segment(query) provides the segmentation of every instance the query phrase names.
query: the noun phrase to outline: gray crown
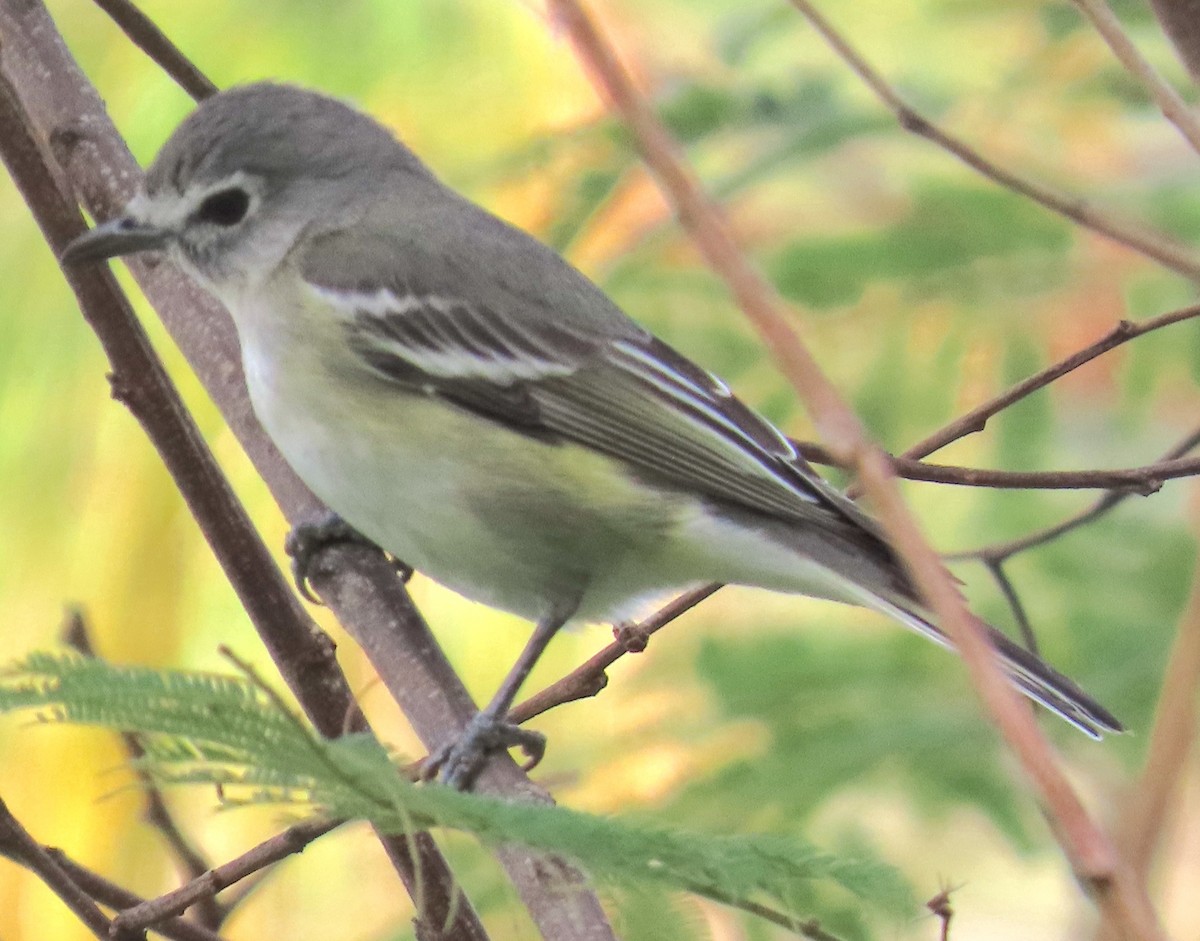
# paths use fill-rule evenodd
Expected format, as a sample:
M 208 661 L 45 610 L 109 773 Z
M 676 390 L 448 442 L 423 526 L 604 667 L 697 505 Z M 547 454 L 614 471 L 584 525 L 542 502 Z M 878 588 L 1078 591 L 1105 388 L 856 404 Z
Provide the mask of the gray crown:
M 428 177 L 430 171 L 387 128 L 342 102 L 293 86 L 263 82 L 239 87 L 206 100 L 179 125 L 146 173 L 145 188 L 151 197 L 169 187 L 180 193 L 198 181 L 218 181 L 239 170 L 271 180 L 293 177 L 336 179 L 365 170 L 408 170 Z

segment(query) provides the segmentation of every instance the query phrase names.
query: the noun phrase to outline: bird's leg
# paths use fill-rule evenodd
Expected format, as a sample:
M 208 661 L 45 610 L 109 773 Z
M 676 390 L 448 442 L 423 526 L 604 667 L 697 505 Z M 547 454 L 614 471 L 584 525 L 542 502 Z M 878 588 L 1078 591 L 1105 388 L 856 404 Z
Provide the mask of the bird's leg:
M 536 625 L 534 631 L 518 659 L 487 706 L 475 715 L 457 739 L 431 754 L 422 767 L 422 779 L 428 780 L 436 776 L 441 782 L 459 790 L 468 790 L 492 753 L 519 746 L 528 758 L 523 767 L 527 772 L 540 761 L 545 751 L 546 736 L 505 721 L 507 714 L 520 688 L 551 639 L 575 612 L 578 603 L 574 600 L 570 604 L 554 606 Z
M 302 596 L 316 604 L 322 603 L 310 589 L 309 573 L 316 556 L 327 547 L 339 543 L 357 543 L 378 549 L 377 545 L 347 523 L 337 514 L 330 511 L 316 518 L 297 524 L 288 535 L 285 544 L 285 550 L 292 560 L 292 572 L 295 585 Z M 398 559 L 391 559 L 392 563 L 403 581 L 407 582 L 413 573 L 413 569 Z

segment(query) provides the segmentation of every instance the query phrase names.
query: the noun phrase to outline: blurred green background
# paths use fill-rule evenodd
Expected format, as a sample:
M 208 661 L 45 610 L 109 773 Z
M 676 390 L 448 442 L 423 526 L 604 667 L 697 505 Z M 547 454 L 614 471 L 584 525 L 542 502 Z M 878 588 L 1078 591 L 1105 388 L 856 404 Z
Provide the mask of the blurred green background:
M 725 200 L 744 242 L 795 307 L 797 327 L 884 446 L 898 451 L 997 390 L 1098 337 L 1122 317 L 1144 317 L 1195 300 L 1187 281 L 982 180 L 944 154 L 903 132 L 784 2 L 616 0 L 595 5 L 709 187 Z M 639 814 L 707 831 L 800 834 L 834 850 L 878 856 L 904 869 L 920 899 L 955 885 L 956 937 L 1081 937 L 1091 919 L 1043 823 L 952 659 L 874 616 L 801 599 L 728 589 L 619 664 L 605 693 L 537 720 L 552 746 L 537 775 L 568 805 L 605 813 Z M 449 183 L 557 246 L 640 321 L 726 379 L 749 402 L 801 438 L 812 429 L 719 282 L 703 267 L 540 5 L 504 0 L 268 0 L 193 4 L 148 0 L 144 8 L 221 87 L 265 77 L 292 80 L 350 98 L 388 123 Z M 0 249 L 0 663 L 56 642 L 67 603 L 84 607 L 101 653 L 120 662 L 220 669 L 219 643 L 267 666 L 248 623 L 136 421 L 108 396 L 105 361 L 11 182 L 1 180 Z M 915 105 L 1009 166 L 1192 243 L 1200 232 L 1196 160 L 1066 4 L 991 0 L 870 0 L 826 11 Z M 1177 483 L 1009 566 L 1050 659 L 1115 710 L 1136 733 L 1098 746 L 1052 720 L 1045 722 L 1099 818 L 1112 820 L 1140 763 L 1167 651 L 1194 565 L 1187 483 Z M 1137 341 L 1054 385 L 936 459 L 1006 469 L 1059 469 L 1147 464 L 1191 428 L 1199 405 L 1200 325 L 1187 323 Z M 113 735 L 5 721 L 0 730 L 0 794 L 37 836 L 147 896 L 168 889 L 176 876 L 156 834 L 139 820 L 140 802 Z M 362 828 L 331 836 L 280 868 L 230 922 L 229 937 L 411 938 L 409 904 Z M 140 161 L 147 162 L 191 103 L 87 1 L 61 0 L 50 8 Z M 938 546 L 950 552 L 1020 535 L 1084 507 L 1092 494 L 991 492 L 908 483 L 905 488 Z M 417 576 L 412 593 L 479 700 L 489 696 L 526 636 L 528 625 L 460 600 Z M 781 932 L 706 902 L 647 893 L 608 896 L 623 938 L 760 938 Z M 285 531 L 275 506 L 150 312 L 144 318 L 217 454 L 274 548 Z M 1200 934 L 1195 885 L 1200 797 L 1193 766 L 1156 885 L 1168 926 L 1178 938 Z M 34 879 L 0 861 L 0 939 L 77 939 L 88 935 Z M 279 816 L 260 810 L 215 814 L 212 793 L 181 793 L 171 800 L 215 862 L 277 829 Z M 497 867 L 465 838 L 448 849 L 495 938 L 534 936 Z M 847 898 L 820 896 L 807 906 L 832 930 L 850 937 L 933 938 L 939 926 L 928 916 L 899 924 L 866 920 Z M 419 748 L 352 645 L 333 626 L 341 657 L 382 736 L 404 752 Z M 599 627 L 558 638 L 531 683 L 549 683 L 609 640 Z M 1141 47 L 1181 88 L 1188 84 L 1146 11 L 1128 1 L 1117 6 Z M 981 567 L 958 566 L 977 612 L 1003 625 L 1011 619 Z

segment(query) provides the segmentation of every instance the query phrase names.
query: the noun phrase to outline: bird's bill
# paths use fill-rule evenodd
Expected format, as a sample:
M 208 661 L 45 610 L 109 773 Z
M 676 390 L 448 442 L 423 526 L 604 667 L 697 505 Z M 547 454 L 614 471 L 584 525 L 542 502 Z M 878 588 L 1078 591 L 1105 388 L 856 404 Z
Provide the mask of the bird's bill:
M 100 224 L 71 241 L 63 251 L 60 260 L 65 266 L 89 263 L 148 250 L 164 249 L 170 233 L 160 228 L 140 221 L 130 216 L 121 216 Z

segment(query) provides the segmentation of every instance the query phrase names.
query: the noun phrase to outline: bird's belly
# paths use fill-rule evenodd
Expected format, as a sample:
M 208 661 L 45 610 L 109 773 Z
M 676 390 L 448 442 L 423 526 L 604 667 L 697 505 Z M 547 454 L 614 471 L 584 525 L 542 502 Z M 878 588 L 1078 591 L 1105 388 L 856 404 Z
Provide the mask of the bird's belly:
M 251 380 L 251 396 L 260 419 L 292 467 L 319 498 L 364 535 L 413 568 L 469 598 L 532 619 L 543 616 L 551 605 L 579 603 L 581 619 L 605 619 L 617 615 L 628 601 L 678 586 L 669 576 L 661 586 L 651 558 L 667 546 L 679 516 L 679 502 L 633 480 L 609 459 L 572 445 L 548 443 L 519 434 L 435 400 L 369 381 L 343 396 L 326 383 L 306 384 L 289 394 L 276 383 L 266 387 Z

